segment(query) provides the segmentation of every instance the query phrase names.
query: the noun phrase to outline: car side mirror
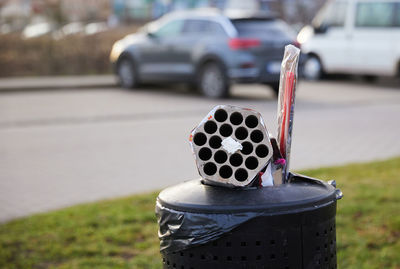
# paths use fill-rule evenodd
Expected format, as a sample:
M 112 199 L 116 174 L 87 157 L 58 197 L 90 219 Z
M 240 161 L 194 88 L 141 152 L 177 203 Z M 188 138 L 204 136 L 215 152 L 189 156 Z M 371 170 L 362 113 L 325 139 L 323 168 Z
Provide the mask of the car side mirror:
M 147 32 L 147 36 L 150 38 L 154 38 L 157 36 L 155 34 L 151 32 Z
M 327 32 L 329 27 L 328 26 L 327 24 L 322 24 L 316 27 L 314 27 L 314 33 L 317 34 L 323 34 Z

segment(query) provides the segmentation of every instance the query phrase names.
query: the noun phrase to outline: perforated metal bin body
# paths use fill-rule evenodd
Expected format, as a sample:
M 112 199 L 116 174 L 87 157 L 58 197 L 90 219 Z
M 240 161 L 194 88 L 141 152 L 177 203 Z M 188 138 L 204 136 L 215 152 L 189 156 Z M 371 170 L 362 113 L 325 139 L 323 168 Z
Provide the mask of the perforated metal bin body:
M 162 252 L 163 268 L 167 269 L 235 269 L 239 268 L 264 269 L 337 268 L 336 247 L 336 228 L 335 224 L 336 206 L 336 200 L 341 198 L 341 192 L 332 184 L 297 175 L 292 177 L 292 183 L 279 186 L 259 189 L 231 189 L 205 185 L 199 180 L 190 181 L 166 189 L 159 194 L 158 201 L 163 207 L 177 211 L 204 214 L 246 214 L 251 211 L 258 216 L 247 221 L 216 239 L 196 246 L 191 246 L 182 250 L 170 252 Z

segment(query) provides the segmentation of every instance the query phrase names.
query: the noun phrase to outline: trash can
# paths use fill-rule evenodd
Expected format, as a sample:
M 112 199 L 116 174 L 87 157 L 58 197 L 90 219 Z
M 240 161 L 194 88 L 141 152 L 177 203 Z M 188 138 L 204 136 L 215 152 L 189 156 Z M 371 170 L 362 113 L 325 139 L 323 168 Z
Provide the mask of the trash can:
M 167 269 L 241 269 L 245 268 L 258 269 L 271 268 L 282 269 L 313 268 L 337 268 L 336 247 L 336 228 L 335 223 L 336 201 L 343 196 L 334 181 L 328 183 L 301 175 L 291 174 L 289 183 L 271 187 L 257 188 L 240 188 L 234 189 L 208 185 L 200 179 L 190 181 L 167 188 L 160 193 L 157 199 L 156 213 L 159 223 L 160 248 L 163 260 L 163 268 Z

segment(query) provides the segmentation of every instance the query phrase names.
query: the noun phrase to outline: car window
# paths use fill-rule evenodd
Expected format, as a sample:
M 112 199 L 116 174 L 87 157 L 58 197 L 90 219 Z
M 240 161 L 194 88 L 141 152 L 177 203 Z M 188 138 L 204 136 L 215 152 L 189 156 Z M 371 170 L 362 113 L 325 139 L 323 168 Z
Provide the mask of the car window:
M 225 32 L 221 25 L 218 23 L 213 21 L 203 20 L 194 20 L 190 19 L 185 21 L 182 32 L 186 34 L 201 34 L 199 33 L 206 34 L 225 34 Z
M 398 27 L 400 27 L 400 3 L 397 3 L 396 13 L 395 18 L 395 25 Z
M 213 21 L 208 21 L 208 31 L 211 33 L 217 34 L 226 35 L 226 31 L 224 29 L 221 25 L 220 23 Z
M 250 19 L 252 20 L 247 19 L 243 20 L 239 19 L 240 20 L 232 20 L 233 25 L 234 25 L 238 32 L 239 36 L 244 37 L 257 37 L 261 36 L 281 37 L 290 38 L 294 37 L 294 32 L 284 23 L 280 21 L 273 20 L 257 19 Z
M 184 25 L 183 28 L 183 33 L 203 33 L 207 31 L 207 21 L 203 20 L 186 20 Z
M 395 26 L 395 22 L 394 18 L 396 9 L 395 8 L 395 3 L 391 2 L 367 2 L 365 3 L 357 3 L 356 22 L 356 27 L 391 27 Z
M 347 2 L 343 2 L 339 1 L 340 2 L 334 2 L 332 5 L 328 6 L 328 7 L 324 14 L 324 18 L 322 18 L 322 25 L 323 25 L 327 27 L 344 27 L 347 11 Z
M 183 20 L 175 20 L 167 22 L 165 25 L 163 25 L 157 30 L 152 34 L 156 35 L 158 37 L 173 37 L 178 35 L 181 33 L 183 26 Z

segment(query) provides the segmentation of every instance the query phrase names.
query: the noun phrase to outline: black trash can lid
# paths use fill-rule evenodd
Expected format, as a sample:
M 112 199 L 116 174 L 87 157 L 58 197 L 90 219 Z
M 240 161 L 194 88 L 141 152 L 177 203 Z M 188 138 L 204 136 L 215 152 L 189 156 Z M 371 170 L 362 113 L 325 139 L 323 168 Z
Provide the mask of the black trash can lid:
M 212 186 L 204 184 L 201 179 L 191 180 L 165 189 L 159 194 L 158 199 L 159 203 L 163 206 L 177 211 L 197 213 L 221 213 L 260 212 L 269 213 L 272 215 L 290 211 L 303 211 L 309 208 L 319 207 L 333 202 L 342 197 L 340 190 L 335 188 L 334 184 L 329 184 L 319 180 L 307 177 L 301 175 L 293 174 L 289 184 L 284 184 L 279 186 L 259 188 L 233 189 L 229 188 Z

